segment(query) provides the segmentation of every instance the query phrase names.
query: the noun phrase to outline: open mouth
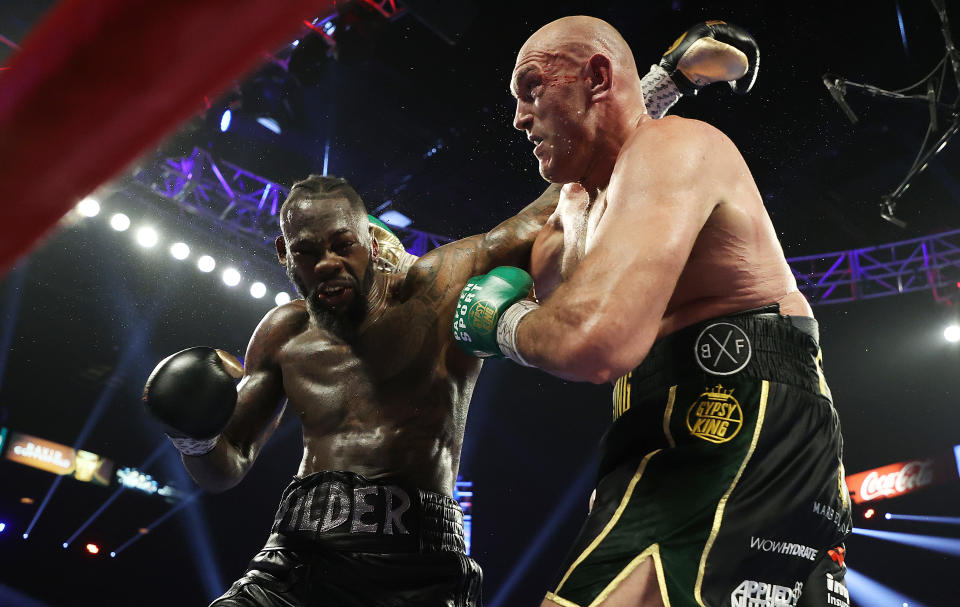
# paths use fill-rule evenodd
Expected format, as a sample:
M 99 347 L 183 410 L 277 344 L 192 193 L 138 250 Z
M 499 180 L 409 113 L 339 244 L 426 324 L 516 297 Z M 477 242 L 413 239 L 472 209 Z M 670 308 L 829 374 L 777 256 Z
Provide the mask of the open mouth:
M 327 305 L 335 307 L 347 303 L 354 293 L 354 288 L 351 284 L 343 282 L 323 284 L 317 289 L 316 296 L 319 301 Z

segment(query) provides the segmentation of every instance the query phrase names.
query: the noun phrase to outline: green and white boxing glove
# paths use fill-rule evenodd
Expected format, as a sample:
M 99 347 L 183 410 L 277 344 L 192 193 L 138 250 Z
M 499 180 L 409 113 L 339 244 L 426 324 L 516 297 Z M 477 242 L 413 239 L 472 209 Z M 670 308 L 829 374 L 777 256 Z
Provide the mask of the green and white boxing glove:
M 503 341 L 498 339 L 500 321 L 506 311 L 525 300 L 533 284 L 532 278 L 526 271 L 515 267 L 501 266 L 492 270 L 487 274 L 471 278 L 461 292 L 453 320 L 453 333 L 456 343 L 467 353 L 480 358 L 496 357 L 501 358 L 506 356 L 515 360 L 511 342 L 503 349 Z M 536 306 L 532 301 L 527 303 Z

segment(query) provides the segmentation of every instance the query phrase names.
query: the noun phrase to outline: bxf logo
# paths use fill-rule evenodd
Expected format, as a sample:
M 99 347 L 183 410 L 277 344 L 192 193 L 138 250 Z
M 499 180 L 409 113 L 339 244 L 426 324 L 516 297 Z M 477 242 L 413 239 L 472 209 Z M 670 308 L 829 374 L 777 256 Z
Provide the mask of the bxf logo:
M 695 343 L 695 359 L 700 367 L 708 373 L 716 375 L 730 375 L 741 370 L 749 363 L 752 351 L 749 338 L 741 328 L 731 323 L 714 323 L 705 328 L 699 335 Z

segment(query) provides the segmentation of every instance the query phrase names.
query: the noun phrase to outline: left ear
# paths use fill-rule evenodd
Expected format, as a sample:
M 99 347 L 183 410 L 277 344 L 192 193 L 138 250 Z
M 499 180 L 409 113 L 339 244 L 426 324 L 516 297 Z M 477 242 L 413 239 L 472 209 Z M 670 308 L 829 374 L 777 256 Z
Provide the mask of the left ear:
M 378 241 L 372 233 L 372 227 L 371 230 L 371 251 L 373 260 L 375 261 L 379 258 L 380 252 L 379 250 L 380 246 Z
M 598 99 L 609 95 L 612 85 L 612 67 L 610 59 L 602 54 L 594 54 L 588 61 L 586 67 L 586 79 L 589 86 L 589 90 L 590 94 L 593 99 Z

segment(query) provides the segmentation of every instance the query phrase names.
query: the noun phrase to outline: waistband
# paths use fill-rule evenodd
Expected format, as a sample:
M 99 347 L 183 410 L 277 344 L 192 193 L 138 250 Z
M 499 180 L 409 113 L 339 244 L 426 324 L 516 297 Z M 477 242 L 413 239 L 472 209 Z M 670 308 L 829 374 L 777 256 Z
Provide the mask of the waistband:
M 271 532 L 265 549 L 278 548 L 308 549 L 320 547 L 352 552 L 397 553 L 449 551 L 465 553 L 462 511 L 458 503 L 450 496 L 384 482 L 372 481 L 352 472 L 336 471 L 322 471 L 295 480 L 284 490 Z
M 820 368 L 819 330 L 814 318 L 781 315 L 777 303 L 767 306 L 700 322 L 669 335 L 656 342 L 640 365 L 616 384 L 628 381 L 634 394 L 641 396 L 688 381 L 713 378 L 717 379 L 739 377 L 762 379 L 790 385 L 820 394 L 827 392 Z

